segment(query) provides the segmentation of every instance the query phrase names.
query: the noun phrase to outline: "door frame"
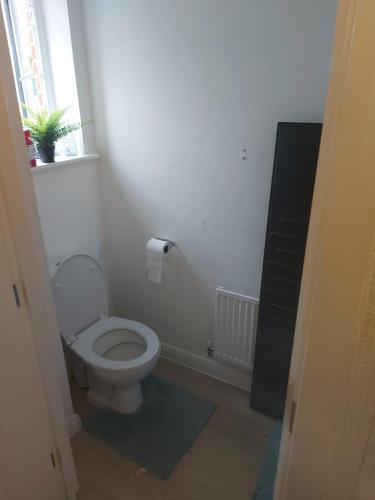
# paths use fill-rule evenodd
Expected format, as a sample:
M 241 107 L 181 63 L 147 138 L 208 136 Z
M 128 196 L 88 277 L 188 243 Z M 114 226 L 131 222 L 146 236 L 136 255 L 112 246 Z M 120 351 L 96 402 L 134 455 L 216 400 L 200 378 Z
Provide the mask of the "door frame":
M 0 172 L 0 186 L 4 195 L 4 201 L 20 277 L 19 292 L 27 305 L 32 336 L 43 381 L 53 433 L 57 448 L 69 500 L 75 499 L 79 488 L 65 416 L 62 396 L 63 390 L 69 390 L 67 380 L 61 380 L 61 370 L 64 365 L 64 360 L 55 308 L 53 302 L 51 285 L 39 218 L 30 170 L 27 166 L 28 162 L 9 55 L 3 18 L 1 12 L 0 19 L 0 146 L 1 153 Z
M 52 426 L 47 402 L 30 327 L 28 306 L 20 285 L 21 281 L 7 215 L 7 210 L 4 203 L 4 194 L 0 185 L 0 276 L 1 316 L 0 359 L 1 402 L 2 406 L 0 425 L 0 468 L 2 477 L 1 482 L 6 491 L 5 498 L 40 499 L 44 498 L 66 500 L 66 490 Z M 20 481 L 20 471 L 22 471 L 22 480 Z
M 370 403 L 375 402 L 375 341 L 373 316 L 375 291 L 375 194 L 374 140 L 375 106 L 375 2 L 371 0 L 340 0 L 339 5 L 330 81 L 305 260 L 288 390 L 274 500 L 318 500 L 369 499 L 365 492 L 375 488 L 366 475 L 366 464 L 375 462 L 375 420 L 374 412 Z M 341 285 L 335 289 L 335 281 Z

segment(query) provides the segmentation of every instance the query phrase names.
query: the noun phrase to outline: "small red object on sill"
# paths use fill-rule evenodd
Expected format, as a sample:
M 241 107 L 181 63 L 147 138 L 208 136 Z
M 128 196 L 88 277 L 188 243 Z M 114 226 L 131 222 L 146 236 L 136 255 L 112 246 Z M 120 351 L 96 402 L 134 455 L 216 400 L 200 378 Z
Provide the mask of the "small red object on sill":
M 36 167 L 36 156 L 34 146 L 30 136 L 30 131 L 28 130 L 24 130 L 25 142 L 26 140 L 27 153 L 30 164 L 30 167 Z

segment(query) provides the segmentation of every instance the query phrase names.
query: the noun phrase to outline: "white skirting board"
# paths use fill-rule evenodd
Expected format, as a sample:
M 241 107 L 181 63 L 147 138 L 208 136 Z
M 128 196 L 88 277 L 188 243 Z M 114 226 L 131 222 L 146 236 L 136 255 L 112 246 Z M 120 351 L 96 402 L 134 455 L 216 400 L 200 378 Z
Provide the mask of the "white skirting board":
M 162 343 L 161 357 L 182 365 L 239 388 L 250 393 L 251 374 L 250 370 L 237 367 L 233 365 L 226 364 L 207 357 L 207 358 L 170 345 L 168 344 Z
M 81 430 L 82 426 L 81 419 L 77 414 L 74 414 L 67 418 L 67 425 L 68 431 L 70 438 L 71 438 Z

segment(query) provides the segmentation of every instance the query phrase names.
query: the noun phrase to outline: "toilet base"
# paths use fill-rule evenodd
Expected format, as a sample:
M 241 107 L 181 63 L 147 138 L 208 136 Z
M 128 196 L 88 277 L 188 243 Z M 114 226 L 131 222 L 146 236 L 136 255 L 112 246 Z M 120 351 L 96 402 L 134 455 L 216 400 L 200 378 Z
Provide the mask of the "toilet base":
M 141 406 L 143 402 L 143 396 L 140 383 L 136 383 L 130 387 L 121 390 L 117 389 L 114 390 L 110 403 L 111 408 L 121 413 L 129 414 L 133 413 L 138 410 Z
M 119 389 L 113 388 L 112 396 L 108 398 L 97 392 L 90 390 L 88 394 L 88 401 L 96 406 L 107 407 L 124 414 L 129 414 L 133 413 L 139 409 L 143 402 L 143 396 L 140 382 L 124 389 Z

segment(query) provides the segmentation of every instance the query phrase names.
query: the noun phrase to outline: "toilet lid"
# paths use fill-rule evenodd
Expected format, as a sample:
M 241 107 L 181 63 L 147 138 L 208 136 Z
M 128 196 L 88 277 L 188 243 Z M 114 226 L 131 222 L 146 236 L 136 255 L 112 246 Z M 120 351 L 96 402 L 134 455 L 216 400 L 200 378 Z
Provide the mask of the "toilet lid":
M 108 316 L 109 309 L 108 300 L 108 292 L 103 272 L 100 266 L 96 260 L 90 256 L 83 254 L 75 254 L 56 262 L 53 266 L 53 275 L 52 279 L 54 295 L 61 334 L 67 343 L 71 344 L 77 335 L 100 319 L 101 317 Z

